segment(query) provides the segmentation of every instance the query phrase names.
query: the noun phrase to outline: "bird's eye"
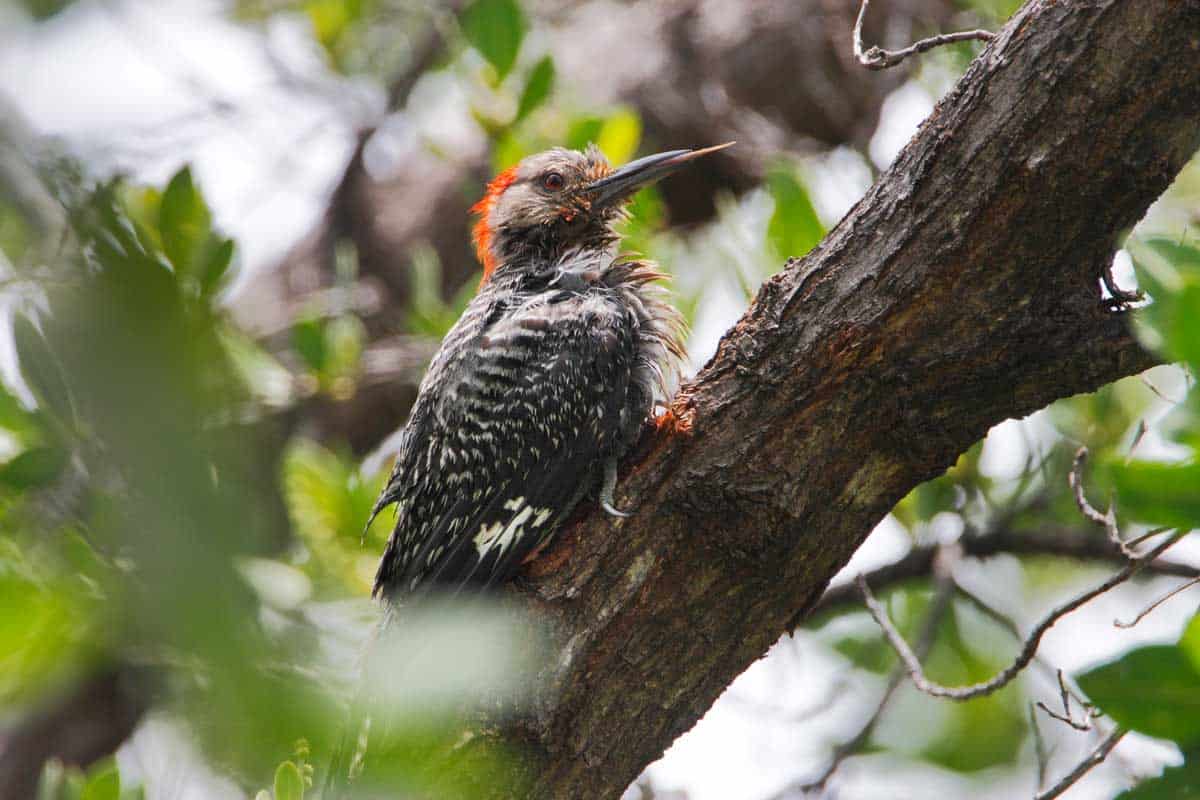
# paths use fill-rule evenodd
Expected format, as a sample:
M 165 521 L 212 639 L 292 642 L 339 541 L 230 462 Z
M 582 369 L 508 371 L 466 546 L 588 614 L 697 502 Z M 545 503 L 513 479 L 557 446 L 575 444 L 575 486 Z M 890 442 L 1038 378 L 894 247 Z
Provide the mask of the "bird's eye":
M 542 177 L 542 184 L 545 189 L 551 191 L 557 191 L 562 189 L 565 185 L 565 181 L 562 175 L 557 172 L 549 172 Z

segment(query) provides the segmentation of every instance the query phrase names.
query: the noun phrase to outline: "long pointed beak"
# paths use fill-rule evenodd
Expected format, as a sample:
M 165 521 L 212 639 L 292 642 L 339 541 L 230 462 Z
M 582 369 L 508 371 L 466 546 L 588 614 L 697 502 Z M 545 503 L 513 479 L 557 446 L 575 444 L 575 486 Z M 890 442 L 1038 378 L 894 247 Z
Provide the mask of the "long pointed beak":
M 612 204 L 632 196 L 636 191 L 673 173 L 685 165 L 701 157 L 730 147 L 736 142 L 728 142 L 723 144 L 694 150 L 676 150 L 654 154 L 631 162 L 587 186 L 584 191 L 593 195 L 592 204 L 594 208 Z

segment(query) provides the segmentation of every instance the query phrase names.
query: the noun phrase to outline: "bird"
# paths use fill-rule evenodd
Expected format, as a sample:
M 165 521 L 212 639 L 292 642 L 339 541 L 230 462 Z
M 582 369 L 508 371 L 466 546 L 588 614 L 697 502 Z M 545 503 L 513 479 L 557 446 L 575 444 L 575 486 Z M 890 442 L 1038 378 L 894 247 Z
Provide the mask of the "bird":
M 495 176 L 471 211 L 477 218 L 471 237 L 484 272 L 478 291 L 443 340 L 423 378 L 408 419 L 398 436 L 398 451 L 391 474 L 371 512 L 370 520 L 391 506 L 397 515 L 374 580 L 373 595 L 395 603 L 426 590 L 488 589 L 508 581 L 524 562 L 545 546 L 579 502 L 589 495 L 613 518 L 628 516 L 613 500 L 619 461 L 629 452 L 678 373 L 683 357 L 684 323 L 662 284 L 665 275 L 652 262 L 619 251 L 618 223 L 627 216 L 628 201 L 640 189 L 727 145 L 660 152 L 614 169 L 594 143 L 581 150 L 556 148 L 529 156 Z

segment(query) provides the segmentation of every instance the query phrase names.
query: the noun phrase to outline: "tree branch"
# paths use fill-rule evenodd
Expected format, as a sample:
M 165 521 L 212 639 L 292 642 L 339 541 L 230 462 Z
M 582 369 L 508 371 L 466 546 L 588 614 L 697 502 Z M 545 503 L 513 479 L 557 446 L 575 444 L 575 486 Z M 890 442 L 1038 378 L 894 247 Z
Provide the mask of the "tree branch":
M 873 46 L 863 52 L 862 28 L 870 0 L 862 0 L 853 31 L 853 46 L 854 56 L 861 65 L 873 70 L 882 70 L 899 64 L 910 56 L 922 53 L 939 46 L 962 41 L 991 41 L 995 35 L 988 31 L 978 29 L 937 35 L 923 39 L 901 50 L 892 51 Z M 1106 273 L 1107 279 L 1112 276 Z
M 1200 31 L 1200 3 L 1169 0 L 1032 1 L 1020 10 L 943 100 L 891 168 L 815 250 L 772 277 L 699 375 L 674 401 L 673 412 L 690 429 L 649 435 L 623 469 L 616 501 L 636 515 L 616 523 L 589 507 L 528 570 L 522 587 L 563 643 L 559 658 L 539 677 L 544 696 L 532 717 L 475 736 L 472 747 L 516 741 L 527 755 L 518 768 L 537 799 L 617 797 L 641 770 L 702 715 L 726 686 L 818 601 L 829 581 L 892 506 L 918 483 L 938 475 L 994 424 L 1153 365 L 1129 334 L 1125 315 L 1105 309 L 1099 286 L 1118 242 L 1200 146 L 1200 82 L 1189 54 Z
M 929 680 L 925 675 L 919 661 L 895 627 L 861 575 L 855 580 L 871 614 L 905 665 L 914 684 L 921 691 L 932 696 L 964 701 L 994 693 L 1012 681 L 1032 660 L 1043 636 L 1058 620 L 1095 598 L 1128 580 L 1180 539 L 1185 534 L 1177 532 L 1139 559 L 1132 560 L 1122 569 L 1097 586 L 1082 593 L 1054 609 L 1037 623 L 1025 640 L 1018 655 L 1010 665 L 987 681 L 963 687 L 947 687 Z
M 1108 755 L 1128 731 L 1117 727 L 1110 735 L 1105 738 L 1097 748 L 1075 766 L 1072 770 L 1053 786 L 1037 794 L 1034 800 L 1052 800 L 1060 796 L 1079 781 L 1086 773 L 1106 759 Z
M 1067 528 L 1038 531 L 1023 531 L 1001 526 L 978 535 L 963 536 L 957 543 L 965 557 L 984 558 L 1004 554 L 1022 557 L 1043 556 L 1067 558 L 1087 562 L 1107 563 L 1122 566 L 1129 560 L 1109 540 L 1078 530 Z M 938 545 L 913 546 L 901 559 L 863 574 L 869 584 L 878 590 L 930 575 Z M 860 604 L 861 597 L 852 580 L 830 587 L 808 613 L 809 618 Z M 1149 574 L 1193 579 L 1200 576 L 1200 568 L 1182 562 L 1159 558 L 1145 565 L 1143 571 Z
M 835 748 L 829 763 L 817 776 L 798 787 L 802 794 L 824 789 L 829 780 L 847 758 L 860 751 L 872 735 L 895 693 L 903 682 L 906 672 L 903 664 L 895 668 L 889 678 L 884 692 L 872 714 L 853 737 Z M 920 660 L 924 660 L 936 641 L 937 631 L 950 609 L 956 588 L 952 573 L 952 566 L 948 564 L 938 570 L 937 585 L 915 646 L 915 655 Z

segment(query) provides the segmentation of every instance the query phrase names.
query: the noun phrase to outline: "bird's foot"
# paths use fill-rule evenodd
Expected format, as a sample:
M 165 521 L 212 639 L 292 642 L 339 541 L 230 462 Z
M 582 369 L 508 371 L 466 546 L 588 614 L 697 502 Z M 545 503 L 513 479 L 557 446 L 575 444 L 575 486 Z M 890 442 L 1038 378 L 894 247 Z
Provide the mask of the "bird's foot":
M 609 515 L 618 518 L 627 518 L 632 515 L 615 507 L 614 494 L 617 478 L 617 463 L 615 458 L 611 458 L 605 463 L 604 478 L 600 493 L 599 502 L 601 508 Z

